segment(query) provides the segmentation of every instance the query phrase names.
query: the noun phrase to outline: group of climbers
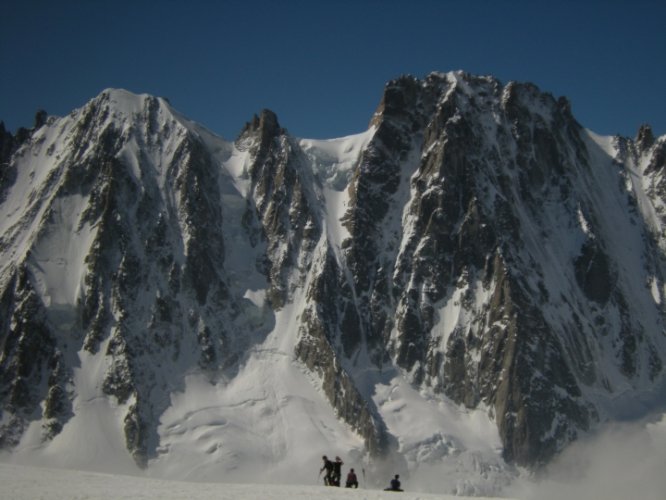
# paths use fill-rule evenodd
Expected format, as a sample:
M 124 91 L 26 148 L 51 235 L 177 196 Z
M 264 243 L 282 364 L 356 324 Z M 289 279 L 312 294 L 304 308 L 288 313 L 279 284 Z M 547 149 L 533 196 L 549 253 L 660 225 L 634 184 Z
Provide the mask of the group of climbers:
M 331 461 L 325 454 L 322 458 L 323 460 L 323 465 L 320 471 L 320 475 L 325 471 L 324 480 L 324 484 L 328 486 L 340 486 L 340 482 L 342 473 L 342 466 L 344 463 L 339 456 L 335 456 L 335 461 Z M 345 486 L 347 488 L 358 488 L 358 479 L 353 468 L 351 468 L 347 476 Z M 403 491 L 399 479 L 399 475 L 396 474 L 390 483 L 390 487 L 386 488 L 385 491 Z
M 324 484 L 328 486 L 340 486 L 340 483 L 342 472 L 341 468 L 344 463 L 339 456 L 336 456 L 334 461 L 329 460 L 325 454 L 322 458 L 323 460 L 323 466 L 320 470 L 320 474 L 325 471 L 324 480 Z M 346 487 L 349 488 L 353 487 L 358 489 L 358 481 L 353 468 L 351 468 L 347 476 Z

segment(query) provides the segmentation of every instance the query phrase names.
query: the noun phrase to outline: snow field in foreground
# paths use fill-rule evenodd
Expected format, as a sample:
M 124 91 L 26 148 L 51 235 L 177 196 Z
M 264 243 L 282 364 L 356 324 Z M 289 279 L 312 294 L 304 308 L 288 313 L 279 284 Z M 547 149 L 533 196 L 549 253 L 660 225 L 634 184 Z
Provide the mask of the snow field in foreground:
M 0 463 L 0 498 L 7 500 L 33 500 L 38 499 L 61 500 L 108 499 L 129 499 L 136 500 L 149 499 L 172 500 L 180 499 L 195 500 L 203 499 L 232 500 L 325 500 L 343 499 L 352 500 L 445 500 L 469 498 L 463 497 L 405 492 L 399 493 L 376 490 L 352 489 L 317 486 L 293 485 L 270 485 L 181 482 L 138 477 L 15 465 Z M 482 496 L 475 499 L 483 500 Z

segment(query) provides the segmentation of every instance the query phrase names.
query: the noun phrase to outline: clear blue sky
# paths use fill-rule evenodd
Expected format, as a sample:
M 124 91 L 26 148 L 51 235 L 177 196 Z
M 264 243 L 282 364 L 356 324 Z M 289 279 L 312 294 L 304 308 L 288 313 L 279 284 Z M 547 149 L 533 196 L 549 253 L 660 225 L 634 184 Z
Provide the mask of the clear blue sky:
M 55 115 L 65 115 L 110 86 L 167 97 L 177 110 L 228 139 L 234 139 L 244 123 L 263 108 L 275 110 L 283 127 L 299 137 L 332 138 L 364 131 L 380 99 L 385 82 L 404 73 L 422 77 L 432 71 L 464 70 L 476 74 L 492 74 L 505 83 L 511 80 L 535 82 L 542 90 L 569 97 L 579 123 L 599 133 L 634 136 L 639 124 L 651 123 L 657 135 L 666 134 L 666 0 L 463 1 L 433 0 L 244 1 L 158 0 L 71 1 L 0 0 L 0 118 L 10 130 L 32 125 L 35 111 L 40 107 Z

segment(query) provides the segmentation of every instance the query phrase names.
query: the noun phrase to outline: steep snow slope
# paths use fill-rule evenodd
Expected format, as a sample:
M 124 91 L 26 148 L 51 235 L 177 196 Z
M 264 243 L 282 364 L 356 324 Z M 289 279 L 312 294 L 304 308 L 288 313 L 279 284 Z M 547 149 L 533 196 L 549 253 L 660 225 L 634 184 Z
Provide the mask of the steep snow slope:
M 338 255 L 342 242 L 350 236 L 341 221 L 349 205 L 347 186 L 360 156 L 375 132 L 374 127 L 370 127 L 366 132 L 337 139 L 323 140 L 300 139 L 299 144 L 306 156 L 316 176 L 322 181 L 323 193 L 325 199 L 326 227 L 327 239 Z

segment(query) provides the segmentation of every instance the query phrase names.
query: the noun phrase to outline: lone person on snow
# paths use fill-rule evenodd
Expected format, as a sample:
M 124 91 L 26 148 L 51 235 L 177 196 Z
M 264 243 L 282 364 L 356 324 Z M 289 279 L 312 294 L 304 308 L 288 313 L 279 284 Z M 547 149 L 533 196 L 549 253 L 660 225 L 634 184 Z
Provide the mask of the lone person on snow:
M 390 487 L 385 489 L 384 491 L 403 491 L 401 488 L 401 484 L 399 480 L 399 476 L 397 473 L 393 479 L 392 479 L 390 483 Z

